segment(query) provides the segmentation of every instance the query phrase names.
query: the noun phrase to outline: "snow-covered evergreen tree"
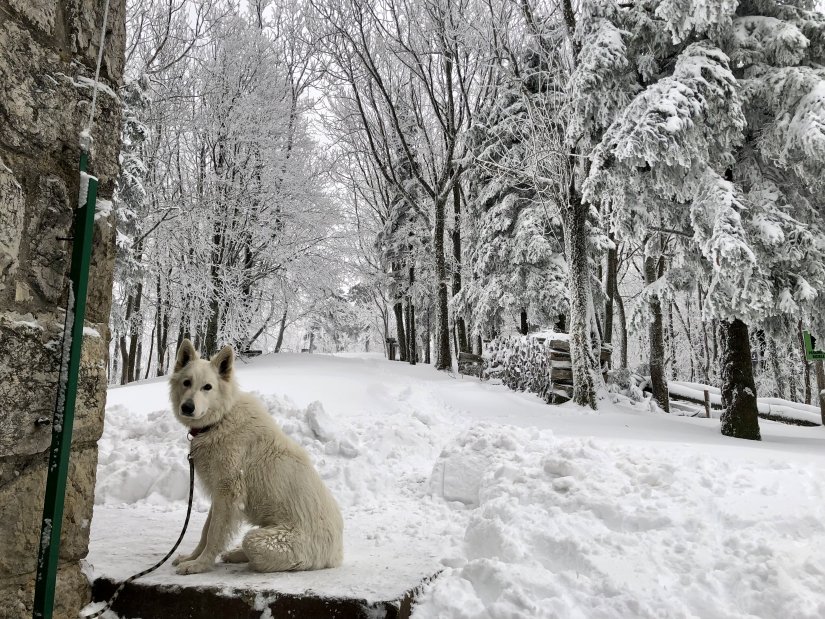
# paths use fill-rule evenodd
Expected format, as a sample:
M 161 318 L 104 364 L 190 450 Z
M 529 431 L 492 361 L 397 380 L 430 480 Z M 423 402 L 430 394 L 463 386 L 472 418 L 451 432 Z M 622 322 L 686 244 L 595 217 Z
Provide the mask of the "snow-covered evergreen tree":
M 528 171 L 523 169 L 526 154 L 525 141 L 530 138 L 524 127 L 529 123 L 527 106 L 520 95 L 511 91 L 505 82 L 496 102 L 482 118 L 477 118 L 473 133 L 476 166 L 465 176 L 467 200 L 465 248 L 468 259 L 468 273 L 460 299 L 471 319 L 471 332 L 486 336 L 521 326 L 522 311 L 534 325 L 556 324 L 560 315 L 567 312 L 567 272 L 563 249 L 563 236 L 557 208 L 549 208 L 541 199 Z
M 707 282 L 704 313 L 722 320 L 726 330 L 728 363 L 723 378 L 728 407 L 723 422 L 723 434 L 758 439 L 753 377 L 741 359 L 749 349 L 747 326 L 775 315 L 794 311 L 798 302 L 809 304 L 817 297 L 815 281 L 822 288 L 821 260 L 817 259 L 816 209 L 804 195 L 804 183 L 792 178 L 807 166 L 816 167 L 817 139 L 810 131 L 811 113 L 815 118 L 817 80 L 799 80 L 805 69 L 793 73 L 798 90 L 785 89 L 786 98 L 775 96 L 789 85 L 787 67 L 744 67 L 745 59 L 779 63 L 803 61 L 806 45 L 790 23 L 804 14 L 812 18 L 805 26 L 813 33 L 819 20 L 799 8 L 783 24 L 775 17 L 756 19 L 749 11 L 770 12 L 781 8 L 769 1 L 740 6 L 720 4 L 703 9 L 695 3 L 661 3 L 651 7 L 636 5 L 620 9 L 607 3 L 592 3 L 591 21 L 622 34 L 601 57 L 628 77 L 637 76 L 637 92 L 607 126 L 596 148 L 586 190 L 588 198 L 612 202 L 618 227 L 658 234 L 673 232 L 683 240 L 678 265 Z M 773 245 L 787 234 L 800 249 L 778 259 Z M 793 164 L 786 157 L 805 152 L 806 161 Z M 803 266 L 797 256 L 807 255 L 815 259 Z M 794 198 L 780 196 L 785 183 Z M 656 294 L 667 286 L 659 285 L 646 293 Z M 808 136 L 794 131 L 808 127 Z M 802 207 L 792 214 L 789 205 Z

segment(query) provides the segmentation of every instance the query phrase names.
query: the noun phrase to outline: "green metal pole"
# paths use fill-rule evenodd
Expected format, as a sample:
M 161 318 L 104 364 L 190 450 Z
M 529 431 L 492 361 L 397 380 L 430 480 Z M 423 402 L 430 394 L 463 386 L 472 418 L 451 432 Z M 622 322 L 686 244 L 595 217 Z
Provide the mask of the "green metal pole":
M 53 612 L 63 513 L 77 391 L 89 271 L 98 180 L 86 174 L 89 153 L 84 150 L 81 154 L 80 165 L 81 189 L 87 185 L 85 205 L 79 204 L 75 212 L 75 225 L 70 276 L 69 302 L 64 327 L 64 335 L 58 387 L 58 396 L 52 426 L 52 434 L 38 558 L 33 613 L 34 619 L 51 619 Z

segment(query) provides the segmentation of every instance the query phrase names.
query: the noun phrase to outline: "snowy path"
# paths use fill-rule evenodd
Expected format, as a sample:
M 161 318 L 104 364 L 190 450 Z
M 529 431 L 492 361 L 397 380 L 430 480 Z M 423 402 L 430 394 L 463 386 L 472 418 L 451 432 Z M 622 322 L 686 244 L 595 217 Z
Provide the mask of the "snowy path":
M 283 355 L 259 358 L 238 370 L 241 386 L 260 393 L 286 431 L 306 446 L 345 512 L 347 561 L 340 569 L 304 574 L 253 576 L 223 564 L 207 575 L 178 577 L 166 566 L 146 582 L 211 584 L 227 589 L 244 587 L 390 600 L 439 568 L 445 571 L 423 594 L 415 617 L 711 617 L 825 617 L 825 595 L 820 592 L 825 560 L 825 436 L 825 431 L 762 421 L 762 443 L 722 438 L 715 420 L 656 415 L 605 401 L 599 414 L 568 407 L 549 407 L 537 398 L 467 378 L 456 379 L 425 366 L 390 363 L 377 356 Z M 106 426 L 101 442 L 95 515 L 89 559 L 95 573 L 119 579 L 152 563 L 176 536 L 186 497 L 185 434 L 168 411 L 166 381 L 161 379 L 110 390 Z M 201 512 L 183 547 L 194 546 Z M 207 504 L 199 498 L 195 507 L 203 512 Z

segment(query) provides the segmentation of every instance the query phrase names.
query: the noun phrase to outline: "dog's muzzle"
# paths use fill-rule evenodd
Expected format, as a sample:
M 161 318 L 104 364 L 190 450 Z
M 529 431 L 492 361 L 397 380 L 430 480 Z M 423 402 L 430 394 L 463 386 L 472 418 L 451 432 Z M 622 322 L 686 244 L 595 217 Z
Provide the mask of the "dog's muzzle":
M 194 413 L 195 407 L 194 403 L 192 399 L 189 399 L 181 404 L 181 415 L 191 417 Z

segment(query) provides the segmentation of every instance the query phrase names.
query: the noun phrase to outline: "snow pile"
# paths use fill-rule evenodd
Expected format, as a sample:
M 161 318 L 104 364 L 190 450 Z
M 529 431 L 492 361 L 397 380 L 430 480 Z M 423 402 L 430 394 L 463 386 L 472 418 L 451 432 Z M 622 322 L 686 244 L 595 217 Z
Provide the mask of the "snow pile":
M 286 397 L 258 394 L 285 433 L 305 448 L 342 508 L 357 506 L 361 509 L 385 503 L 387 496 L 409 486 L 419 489 L 419 497 L 424 495 L 423 487 L 442 445 L 446 423 L 441 416 L 418 409 L 410 400 L 413 393 L 407 390 L 399 393 L 396 411 L 389 410 L 380 417 L 365 416 L 346 426 L 327 413 L 319 400 L 301 408 Z M 179 509 L 188 496 L 188 445 L 185 429 L 168 409 L 145 412 L 131 410 L 122 405 L 112 405 L 107 410 L 105 431 L 99 443 L 99 460 L 95 502 L 99 505 L 151 505 L 161 509 Z M 197 487 L 194 504 L 196 510 L 207 511 L 210 503 Z
M 400 492 L 415 503 L 407 508 L 417 510 L 424 495 L 423 486 L 429 475 L 433 462 L 441 448 L 443 434 L 437 430 L 444 427 L 444 421 L 435 415 L 429 415 L 414 409 L 408 412 L 390 412 L 380 417 L 363 417 L 345 429 L 341 423 L 326 412 L 320 402 L 313 402 L 304 408 L 298 408 L 288 400 L 266 395 L 264 401 L 285 432 L 305 448 L 342 508 L 374 509 L 387 504 L 389 498 L 397 499 Z M 405 491 L 410 488 L 418 489 L 412 495 Z
M 825 485 L 817 468 L 796 468 L 780 461 L 752 462 L 698 457 L 689 450 L 626 447 L 584 438 L 556 439 L 552 432 L 478 425 L 446 448 L 435 467 L 431 485 L 446 499 L 475 505 L 462 538 L 443 562 L 447 569 L 423 591 L 413 617 L 636 618 L 689 617 L 825 617 L 825 599 L 818 586 L 825 573 L 825 559 L 817 549 L 825 546 L 825 530 L 821 522 Z
M 112 406 L 107 409 L 104 432 L 98 444 L 99 452 L 95 498 L 96 505 L 116 505 L 146 503 L 160 508 L 175 509 L 181 508 L 175 503 L 187 501 L 189 483 L 188 446 L 185 428 L 177 421 L 169 410 L 159 410 L 145 413 L 133 411 L 121 406 Z M 195 508 L 205 512 L 210 504 L 196 488 Z

